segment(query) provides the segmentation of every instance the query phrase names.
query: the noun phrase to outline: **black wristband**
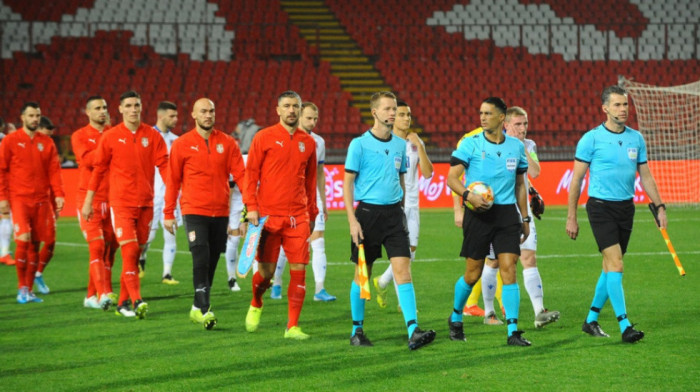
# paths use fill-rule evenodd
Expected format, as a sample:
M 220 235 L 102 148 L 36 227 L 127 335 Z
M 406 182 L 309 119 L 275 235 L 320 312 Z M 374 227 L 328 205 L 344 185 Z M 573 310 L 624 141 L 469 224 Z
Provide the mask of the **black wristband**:
M 525 216 L 527 217 L 522 218 L 523 223 L 529 223 L 533 220 L 532 219 L 530 216 Z
M 470 192 L 467 188 L 462 195 L 462 202 L 465 203 L 467 202 L 468 195 Z

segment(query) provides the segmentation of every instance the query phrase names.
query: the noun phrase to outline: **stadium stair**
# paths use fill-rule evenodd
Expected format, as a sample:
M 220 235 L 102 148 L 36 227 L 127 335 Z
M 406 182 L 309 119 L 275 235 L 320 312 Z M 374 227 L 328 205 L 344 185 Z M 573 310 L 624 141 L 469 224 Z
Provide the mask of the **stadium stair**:
M 349 92 L 352 96 L 351 105 L 359 109 L 362 117 L 362 122 L 368 125 L 374 124 L 369 107 L 369 96 L 378 91 L 392 91 L 391 87 L 385 81 L 369 57 L 364 55 L 358 44 L 349 36 L 332 11 L 320 0 L 282 0 L 281 5 L 283 10 L 288 13 L 290 21 L 298 27 L 301 35 L 318 53 L 321 60 L 331 63 L 331 73 L 339 78 L 343 90 Z M 415 127 L 416 132 L 422 132 L 421 127 Z

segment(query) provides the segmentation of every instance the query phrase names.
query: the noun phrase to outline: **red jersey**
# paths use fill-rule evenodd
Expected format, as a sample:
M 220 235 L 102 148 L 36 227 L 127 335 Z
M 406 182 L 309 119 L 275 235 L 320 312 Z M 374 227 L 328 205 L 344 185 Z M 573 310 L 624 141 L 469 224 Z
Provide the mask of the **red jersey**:
M 207 141 L 194 129 L 193 129 L 175 140 L 172 144 L 166 188 L 164 214 L 165 219 L 174 219 L 174 211 L 180 189 L 182 188 L 180 203 L 183 215 L 199 215 L 213 217 L 225 217 L 229 215 L 229 173 L 233 175 L 234 180 L 242 190 L 244 186 L 245 165 L 238 144 L 233 138 L 218 130 L 213 130 Z
M 314 139 L 305 131 L 298 129 L 291 135 L 280 123 L 259 131 L 254 137 L 249 151 L 246 169 L 246 186 L 243 192 L 243 200 L 249 211 L 258 211 L 260 216 L 296 216 L 308 214 L 310 220 L 314 220 L 318 212 L 316 201 L 316 186 L 317 166 Z
M 21 128 L 5 137 L 0 144 L 0 200 L 19 200 L 39 203 L 49 201 L 49 193 L 47 189 L 51 189 L 56 197 L 64 197 L 58 154 L 53 140 L 48 136 L 35 131 L 33 139 Z
M 153 207 L 155 166 L 159 169 L 161 176 L 166 178 L 168 155 L 166 146 L 162 137 L 154 128 L 142 123 L 133 134 L 124 124 L 120 123 L 104 133 L 98 144 L 93 160 L 94 168 L 87 189 L 93 191 L 98 189 L 108 171 L 109 179 L 109 202 L 112 207 Z
M 88 188 L 89 181 L 94 168 L 94 162 L 99 141 L 106 129 L 102 132 L 88 124 L 88 125 L 75 131 L 71 137 L 71 142 L 72 148 L 79 166 L 78 201 L 83 200 Z M 108 181 L 101 181 L 95 193 L 94 202 L 104 202 L 108 201 L 108 197 L 109 185 Z

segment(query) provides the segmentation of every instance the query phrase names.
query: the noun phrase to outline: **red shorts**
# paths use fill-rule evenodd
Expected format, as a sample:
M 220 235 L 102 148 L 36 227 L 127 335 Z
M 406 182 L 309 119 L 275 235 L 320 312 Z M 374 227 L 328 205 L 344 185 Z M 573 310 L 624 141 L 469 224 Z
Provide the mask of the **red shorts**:
M 15 239 L 19 236 L 30 232 L 31 241 L 46 242 L 50 242 L 55 241 L 55 215 L 52 208 L 51 203 L 47 201 L 39 203 L 17 200 L 11 201 L 11 208 L 14 230 Z M 53 237 L 49 236 L 53 233 Z
M 305 264 L 309 264 L 309 248 L 310 226 L 307 217 L 300 217 L 297 221 L 293 217 L 277 216 L 269 216 L 264 226 L 261 236 L 258 251 L 258 259 L 262 262 L 276 263 L 279 255 L 281 245 L 290 263 Z
M 146 244 L 148 238 L 153 217 L 153 207 L 112 207 L 111 209 L 111 216 L 113 224 L 114 233 L 118 242 L 122 244 L 127 241 L 134 240 L 140 245 Z
M 97 239 L 102 238 L 107 241 L 111 241 L 111 239 L 114 235 L 111 220 L 109 205 L 107 202 L 93 202 L 92 206 L 93 210 L 93 215 L 89 221 L 85 220 L 81 213 L 82 200 L 79 200 L 78 206 L 80 206 L 77 214 L 81 230 L 86 241 L 90 242 Z

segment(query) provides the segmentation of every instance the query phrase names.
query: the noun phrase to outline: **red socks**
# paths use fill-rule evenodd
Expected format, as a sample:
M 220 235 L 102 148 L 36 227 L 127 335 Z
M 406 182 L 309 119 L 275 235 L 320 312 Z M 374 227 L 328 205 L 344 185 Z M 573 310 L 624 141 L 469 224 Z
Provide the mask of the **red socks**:
M 27 262 L 28 250 L 30 246 L 30 243 L 26 241 L 22 241 L 16 240 L 15 258 L 16 262 L 15 266 L 18 279 L 18 288 L 29 287 L 25 282 L 25 278 L 27 266 Z M 32 280 L 33 283 L 33 277 Z
M 120 290 L 120 301 L 124 291 L 127 291 L 128 295 L 134 304 L 136 300 L 141 299 L 140 290 L 140 281 L 138 275 L 138 261 L 140 253 L 140 249 L 138 243 L 134 241 L 122 245 L 122 274 L 121 278 L 122 286 Z
M 305 282 L 305 270 L 290 270 L 290 280 L 287 293 L 288 297 L 288 320 L 287 329 L 298 325 L 299 316 L 302 309 L 306 291 Z
M 44 269 L 51 259 L 53 255 L 55 246 L 55 242 L 46 244 L 44 244 L 39 253 L 39 259 L 38 272 L 43 273 Z
M 262 277 L 258 271 L 254 275 L 252 281 L 252 287 L 253 297 L 250 304 L 254 307 L 259 308 L 263 307 L 262 297 L 265 292 L 271 285 L 270 278 L 266 279 Z
M 104 263 L 105 245 L 102 239 L 92 240 L 88 245 L 89 251 L 89 277 L 87 297 L 94 295 L 98 296 L 105 293 L 104 288 L 103 272 L 105 268 Z

